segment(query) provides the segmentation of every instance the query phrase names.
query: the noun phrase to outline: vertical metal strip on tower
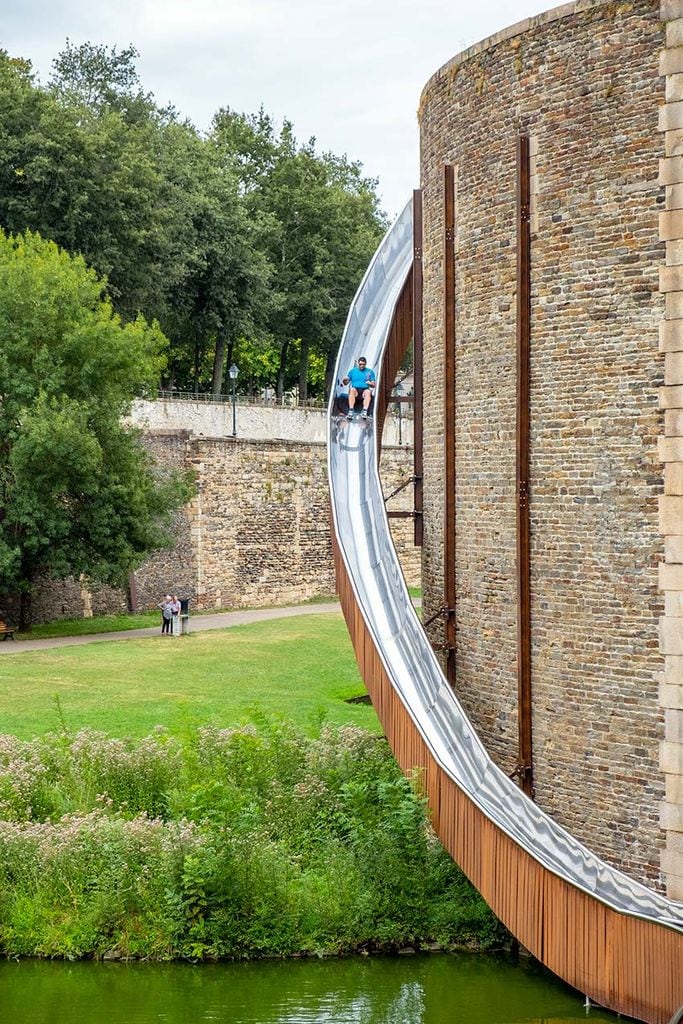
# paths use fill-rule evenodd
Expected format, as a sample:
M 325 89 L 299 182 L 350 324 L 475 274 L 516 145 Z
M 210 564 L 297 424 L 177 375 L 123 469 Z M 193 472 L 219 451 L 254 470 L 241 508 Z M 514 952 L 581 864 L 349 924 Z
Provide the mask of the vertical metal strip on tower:
M 414 386 L 413 391 L 414 445 L 414 546 L 423 546 L 423 266 L 422 262 L 423 240 L 422 213 L 422 190 L 414 190 L 413 195 L 413 365 Z
M 444 417 L 444 457 L 445 461 L 444 484 L 444 607 L 445 624 L 446 676 L 451 685 L 455 684 L 456 636 L 456 512 L 456 391 L 455 312 L 455 169 L 453 165 L 444 165 Z
M 530 417 L 530 323 L 531 313 L 530 290 L 530 147 L 528 134 L 522 134 L 517 137 L 517 404 L 516 427 L 516 501 L 518 638 L 518 762 L 517 771 L 523 791 L 532 798 L 534 793 L 533 778 L 530 582 L 529 449 Z

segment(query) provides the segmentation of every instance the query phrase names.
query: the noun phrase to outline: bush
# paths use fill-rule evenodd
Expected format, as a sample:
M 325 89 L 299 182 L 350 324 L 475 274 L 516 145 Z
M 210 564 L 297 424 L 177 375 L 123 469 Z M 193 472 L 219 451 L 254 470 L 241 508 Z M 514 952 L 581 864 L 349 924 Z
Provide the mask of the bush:
M 201 729 L 181 743 L 160 729 L 141 742 L 122 742 L 92 731 L 55 735 L 24 743 L 10 737 L 0 737 L 0 948 L 6 955 L 97 956 L 113 950 L 124 956 L 164 958 L 248 957 L 352 951 L 361 947 L 390 950 L 406 943 L 489 948 L 505 941 L 505 931 L 444 851 L 429 826 L 424 804 L 401 774 L 384 740 L 357 728 L 325 729 L 312 741 L 284 723 L 264 723 L 257 728 Z

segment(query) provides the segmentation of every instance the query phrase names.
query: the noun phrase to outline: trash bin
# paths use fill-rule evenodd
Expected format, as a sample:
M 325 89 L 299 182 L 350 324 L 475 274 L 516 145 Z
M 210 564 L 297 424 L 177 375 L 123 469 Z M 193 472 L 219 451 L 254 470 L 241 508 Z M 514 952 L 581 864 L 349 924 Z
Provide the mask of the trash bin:
M 181 610 L 180 613 L 180 631 L 181 635 L 189 633 L 189 599 L 180 599 Z

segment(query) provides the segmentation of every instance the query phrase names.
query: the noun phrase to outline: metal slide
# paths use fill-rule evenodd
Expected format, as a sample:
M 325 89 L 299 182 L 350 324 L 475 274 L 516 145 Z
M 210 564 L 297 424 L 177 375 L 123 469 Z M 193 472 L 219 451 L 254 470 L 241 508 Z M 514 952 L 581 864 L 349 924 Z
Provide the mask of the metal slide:
M 606 864 L 544 813 L 492 762 L 445 678 L 411 602 L 391 538 L 378 471 L 374 419 L 349 421 L 335 416 L 331 402 L 328 442 L 328 467 L 334 529 L 360 611 L 393 686 L 436 761 L 485 816 L 546 869 L 618 912 L 683 931 L 683 904 L 666 899 Z M 397 298 L 411 268 L 413 253 L 412 206 L 409 202 L 387 234 L 368 268 L 350 309 L 334 375 L 342 378 L 360 355 L 367 356 L 369 366 L 379 370 Z

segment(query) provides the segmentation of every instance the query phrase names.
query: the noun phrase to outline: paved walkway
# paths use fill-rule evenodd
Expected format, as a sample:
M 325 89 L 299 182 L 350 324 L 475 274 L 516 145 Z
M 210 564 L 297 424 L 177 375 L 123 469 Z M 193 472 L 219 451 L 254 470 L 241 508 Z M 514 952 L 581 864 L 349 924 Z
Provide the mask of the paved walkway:
M 340 612 L 340 605 L 336 602 L 238 611 L 190 616 L 189 624 L 191 632 L 228 628 L 234 626 L 272 619 L 278 619 L 306 615 Z M 160 635 L 160 626 L 147 628 L 86 635 L 21 641 L 7 640 L 0 642 L 0 656 L 34 650 L 81 645 L 102 642 L 156 636 Z M 169 642 L 176 638 L 169 637 Z

